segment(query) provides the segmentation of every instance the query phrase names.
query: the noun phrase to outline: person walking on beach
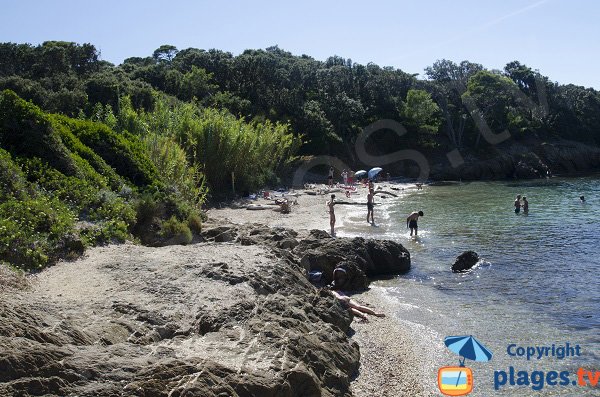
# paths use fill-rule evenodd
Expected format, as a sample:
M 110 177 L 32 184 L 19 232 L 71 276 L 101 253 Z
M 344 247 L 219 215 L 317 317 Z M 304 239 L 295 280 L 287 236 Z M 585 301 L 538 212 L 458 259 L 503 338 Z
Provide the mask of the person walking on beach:
M 329 209 L 330 221 L 331 232 L 331 236 L 334 237 L 335 235 L 334 229 L 336 220 L 335 215 L 334 209 L 335 201 L 335 194 L 332 194 L 331 197 L 330 201 L 326 202 Z
M 416 237 L 417 236 L 418 230 L 418 226 L 417 222 L 419 217 L 424 215 L 422 210 L 417 212 L 415 211 L 410 214 L 407 218 L 407 228 L 410 228 L 410 236 L 414 235 L 413 234 L 413 229 Z
M 374 226 L 374 213 L 373 208 L 374 210 L 374 190 L 370 189 L 367 195 L 367 210 L 368 208 L 367 217 L 367 221 L 369 224 L 369 217 L 371 218 L 371 222 Z
M 517 195 L 515 200 L 514 203 L 514 210 L 517 215 L 520 211 L 521 205 L 520 201 L 521 199 L 521 195 Z
M 522 208 L 524 213 L 528 213 L 529 209 L 528 208 L 528 202 L 526 197 L 524 195 L 522 199 L 523 201 Z
M 344 169 L 341 174 L 342 176 L 344 186 L 347 186 L 348 184 L 348 172 Z
M 334 186 L 333 185 L 334 169 L 332 165 L 329 170 L 328 179 L 328 186 L 330 187 Z

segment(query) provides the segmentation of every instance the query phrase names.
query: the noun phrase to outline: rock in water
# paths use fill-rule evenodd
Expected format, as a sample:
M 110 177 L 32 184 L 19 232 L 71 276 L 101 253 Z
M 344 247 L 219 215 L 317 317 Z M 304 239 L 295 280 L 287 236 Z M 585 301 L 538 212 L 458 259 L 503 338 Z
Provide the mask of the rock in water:
M 470 269 L 478 263 L 479 257 L 477 253 L 473 251 L 465 251 L 457 257 L 452 267 L 452 271 L 456 273 L 464 272 Z

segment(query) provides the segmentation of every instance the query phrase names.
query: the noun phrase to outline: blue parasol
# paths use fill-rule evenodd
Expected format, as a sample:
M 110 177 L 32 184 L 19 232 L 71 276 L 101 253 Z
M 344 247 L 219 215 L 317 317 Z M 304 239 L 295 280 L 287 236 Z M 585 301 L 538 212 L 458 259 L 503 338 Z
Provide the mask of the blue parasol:
M 482 362 L 486 362 L 492 359 L 492 352 L 489 350 L 475 338 L 470 335 L 468 336 L 450 336 L 445 338 L 444 341 L 445 345 L 453 352 L 463 357 L 463 359 L 459 361 L 460 366 L 464 368 L 464 363 L 466 359 Z M 459 372 L 456 383 L 458 386 L 462 372 Z
M 481 362 L 489 361 L 492 357 L 492 352 L 489 350 L 475 338 L 472 336 L 449 336 L 444 339 L 445 345 L 453 352 L 463 357 L 461 365 L 464 365 L 465 359 Z
M 354 174 L 356 178 L 360 178 L 368 173 L 366 172 L 368 171 L 362 170 L 358 170 L 360 171 L 356 171 L 355 174 Z
M 382 168 L 378 167 L 375 167 L 370 170 L 369 170 L 368 174 L 368 178 L 371 179 L 373 178 L 382 171 Z

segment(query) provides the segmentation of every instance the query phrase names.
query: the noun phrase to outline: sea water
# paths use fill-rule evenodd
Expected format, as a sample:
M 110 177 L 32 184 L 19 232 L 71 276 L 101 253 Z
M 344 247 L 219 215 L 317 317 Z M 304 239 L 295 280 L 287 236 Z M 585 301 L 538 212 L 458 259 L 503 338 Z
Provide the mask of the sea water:
M 426 327 L 437 340 L 430 342 L 438 349 L 445 335 L 473 335 L 495 354 L 489 363 L 466 362 L 475 370 L 475 395 L 552 395 L 563 396 L 600 395 L 600 382 L 596 389 L 545 385 L 538 392 L 526 385 L 516 386 L 504 385 L 496 392 L 493 381 L 496 371 L 507 371 L 511 366 L 517 371 L 572 371 L 571 380 L 578 379 L 574 373 L 581 367 L 600 372 L 600 176 L 573 178 L 555 178 L 531 181 L 454 183 L 444 186 L 426 186 L 419 191 L 408 185 L 383 185 L 385 190 L 398 194 L 397 198 L 376 196 L 375 227 L 366 223 L 366 207 L 353 207 L 348 212 L 338 235 L 392 239 L 404 245 L 411 252 L 412 268 L 408 274 L 376 283 L 394 303 L 395 315 L 402 321 Z M 581 346 L 580 356 L 559 359 L 556 355 L 530 359 L 509 355 L 508 346 L 534 347 L 566 346 Z M 462 274 L 451 273 L 451 266 L 456 256 L 466 250 L 474 250 L 483 259 L 474 270 Z M 419 237 L 411 237 L 406 225 L 406 218 L 409 213 L 420 210 L 425 214 L 419 219 Z M 529 213 L 515 214 L 513 203 L 517 194 L 525 195 L 529 202 Z M 458 355 L 455 361 L 436 363 L 436 365 L 458 365 Z M 585 204 L 578 198 L 585 195 Z M 366 196 L 363 188 L 359 194 Z

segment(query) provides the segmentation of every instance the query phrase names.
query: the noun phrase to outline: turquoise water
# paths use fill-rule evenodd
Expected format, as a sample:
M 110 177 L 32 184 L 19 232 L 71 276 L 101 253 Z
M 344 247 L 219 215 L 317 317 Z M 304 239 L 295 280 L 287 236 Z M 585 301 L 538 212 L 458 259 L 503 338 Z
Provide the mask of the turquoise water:
M 493 362 L 486 366 L 476 363 L 484 371 L 491 387 L 492 370 L 513 366 L 517 369 L 575 370 L 581 366 L 600 371 L 600 177 L 554 178 L 547 180 L 515 182 L 479 182 L 454 184 L 447 186 L 426 186 L 423 190 L 405 189 L 398 198 L 378 199 L 375 215 L 377 228 L 366 224 L 366 208 L 353 208 L 345 220 L 340 234 L 392 239 L 401 243 L 411 252 L 413 268 L 409 274 L 380 283 L 396 303 L 398 318 L 428 327 L 441 336 L 473 334 L 495 353 Z M 539 360 L 528 360 L 507 356 L 507 346 L 512 343 L 524 346 L 557 346 L 567 342 L 581 345 L 581 357 L 561 359 L 545 357 Z M 484 259 L 477 268 L 467 274 L 453 274 L 450 269 L 455 257 L 465 250 L 475 250 Z M 419 220 L 419 237 L 411 238 L 406 227 L 406 216 L 414 210 L 424 210 L 425 216 Z M 593 395 L 594 390 L 545 387 L 538 395 Z M 530 214 L 514 214 L 513 202 L 517 193 L 528 197 Z M 534 393 L 531 389 L 514 387 L 502 390 L 508 395 L 529 395 Z M 579 199 L 580 194 L 587 198 L 583 205 Z

